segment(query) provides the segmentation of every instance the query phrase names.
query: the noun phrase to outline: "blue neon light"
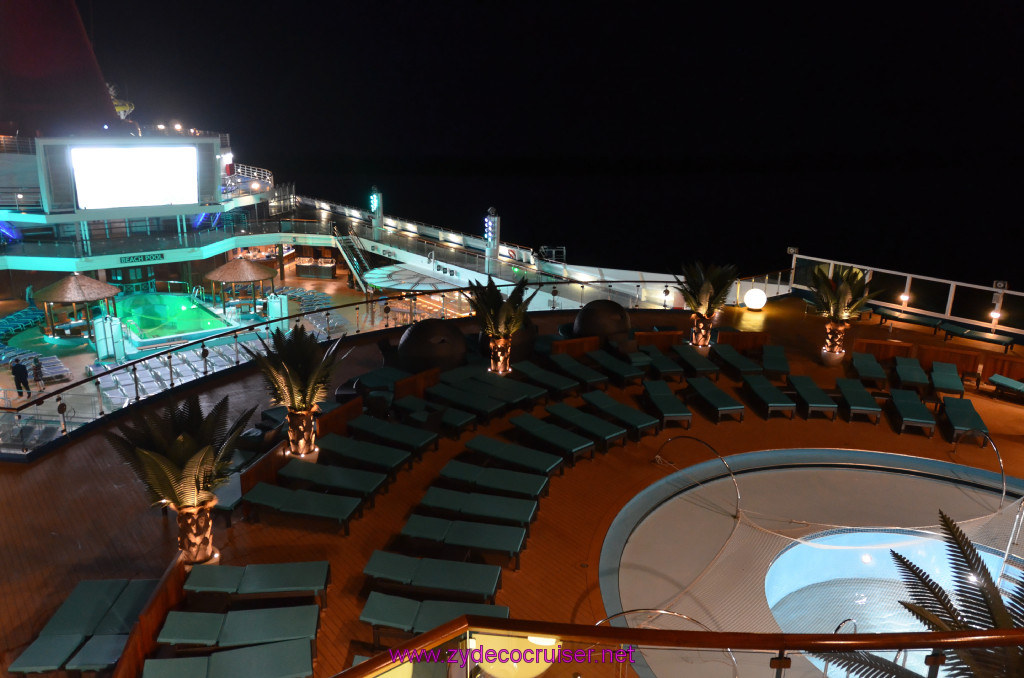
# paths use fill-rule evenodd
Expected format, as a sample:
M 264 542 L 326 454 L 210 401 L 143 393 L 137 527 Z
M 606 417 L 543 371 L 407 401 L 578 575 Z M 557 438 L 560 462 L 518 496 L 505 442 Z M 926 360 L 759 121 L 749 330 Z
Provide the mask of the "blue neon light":
M 0 233 L 1 233 L 11 240 L 17 240 L 21 238 L 21 232 L 9 222 L 5 221 L 0 221 Z
M 192 226 L 194 229 L 199 227 L 201 223 L 205 220 L 209 213 L 201 213 L 194 218 Z

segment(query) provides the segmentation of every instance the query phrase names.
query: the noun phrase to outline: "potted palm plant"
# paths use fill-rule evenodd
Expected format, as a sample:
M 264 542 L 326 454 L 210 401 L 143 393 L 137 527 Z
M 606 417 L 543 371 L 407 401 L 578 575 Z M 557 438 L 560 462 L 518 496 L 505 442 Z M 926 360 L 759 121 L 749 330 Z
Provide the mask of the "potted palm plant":
M 1024 628 L 1024 610 L 1020 603 L 1024 598 L 1024 582 L 1015 580 L 1013 588 L 1007 592 L 1006 599 L 981 558 L 975 546 L 956 523 L 948 515 L 940 511 L 941 526 L 950 560 L 953 590 L 947 591 L 920 567 L 893 551 L 891 555 L 909 594 L 911 601 L 900 601 L 900 605 L 929 630 L 934 632 Z M 944 675 L 982 677 L 1024 676 L 1024 646 L 962 648 L 946 652 Z M 886 676 L 914 678 L 921 676 L 890 660 L 862 651 L 823 655 L 818 656 L 852 675 L 876 678 Z
M 132 469 L 143 484 L 148 498 L 154 505 L 161 504 L 177 513 L 178 545 L 189 565 L 206 562 L 217 555 L 212 540 L 212 510 L 217 501 L 212 491 L 226 481 L 232 452 L 255 407 L 246 410 L 231 423 L 228 418 L 229 402 L 227 395 L 212 407 L 209 413 L 204 413 L 196 394 L 179 403 L 169 405 L 163 411 L 143 410 L 138 408 L 130 421 L 107 435 L 110 445 Z
M 524 324 L 528 307 L 538 290 L 525 299 L 527 280 L 521 277 L 506 299 L 489 275 L 487 285 L 471 280 L 468 293 L 462 292 L 474 310 L 484 332 L 489 339 L 490 371 L 503 375 L 510 371 L 511 336 Z
M 694 327 L 692 331 L 691 342 L 696 349 L 705 354 L 709 351 L 710 347 L 714 315 L 724 306 L 729 291 L 735 282 L 737 275 L 737 267 L 732 265 L 722 266 L 711 265 L 705 268 L 699 261 L 683 267 L 683 279 L 674 276 L 679 284 L 676 288 L 683 297 L 688 307 L 692 310 Z
M 826 319 L 825 332 L 825 343 L 822 349 L 822 360 L 827 365 L 839 365 L 845 356 L 844 341 L 850 318 L 859 315 L 869 300 L 879 293 L 867 293 L 867 278 L 863 271 L 854 267 L 835 266 L 830 277 L 827 265 L 822 264 L 811 270 L 810 288 L 812 296 L 809 303 L 813 308 L 816 314 Z
M 301 325 L 297 325 L 287 334 L 278 329 L 272 331 L 269 344 L 260 336 L 264 352 L 260 353 L 241 346 L 261 371 L 272 402 L 287 407 L 289 453 L 299 456 L 304 456 L 315 451 L 315 433 L 314 418 L 317 403 L 326 399 L 334 365 L 338 358 L 340 338 L 335 340 L 325 347 Z

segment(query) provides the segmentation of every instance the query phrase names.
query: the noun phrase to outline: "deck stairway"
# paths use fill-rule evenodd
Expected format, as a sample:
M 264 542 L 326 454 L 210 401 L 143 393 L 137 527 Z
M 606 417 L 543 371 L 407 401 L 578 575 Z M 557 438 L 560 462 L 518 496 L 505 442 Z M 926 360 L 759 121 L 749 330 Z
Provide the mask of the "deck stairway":
M 361 291 L 366 292 L 367 289 L 363 279 L 364 274 L 371 269 L 362 253 L 362 249 L 354 239 L 347 235 L 336 238 L 338 248 L 346 262 L 349 269 L 352 273 L 358 286 Z

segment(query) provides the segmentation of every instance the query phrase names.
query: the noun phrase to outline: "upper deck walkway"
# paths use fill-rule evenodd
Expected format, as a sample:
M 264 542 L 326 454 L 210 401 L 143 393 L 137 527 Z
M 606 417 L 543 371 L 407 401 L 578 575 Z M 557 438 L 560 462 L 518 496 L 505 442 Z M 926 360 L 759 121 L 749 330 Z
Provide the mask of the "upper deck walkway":
M 175 520 L 147 506 L 137 480 L 105 443 L 101 429 L 31 464 L 0 464 L 0 572 L 0 665 L 7 666 L 23 650 L 79 579 L 159 576 L 174 554 Z M 570 473 L 552 478 L 550 495 L 543 500 L 518 572 L 506 569 L 496 603 L 509 606 L 513 618 L 592 623 L 606 616 L 598 591 L 598 559 L 605 531 L 622 506 L 640 490 L 678 469 L 713 457 L 703 446 L 682 444 L 660 453 L 668 464 L 653 463 L 662 443 L 682 430 L 671 428 L 578 464 Z M 331 676 L 348 667 L 354 654 L 367 654 L 371 630 L 357 619 L 366 597 L 362 569 L 373 550 L 386 547 L 445 462 L 464 450 L 465 434 L 458 440 L 443 439 L 439 451 L 429 453 L 409 471 L 403 469 L 387 493 L 353 525 L 348 538 L 294 516 L 266 512 L 259 524 L 236 520 L 230 528 L 215 526 L 215 540 L 225 564 L 238 564 L 321 559 L 331 561 L 333 582 L 322 619 L 315 676 Z M 724 455 L 786 447 L 869 449 L 923 457 L 999 471 L 992 449 L 965 444 L 957 450 L 941 435 L 897 434 L 887 418 L 878 427 L 864 421 L 769 418 L 749 412 L 744 422 L 715 424 L 697 410 L 690 434 L 708 442 Z M 737 329 L 770 332 L 773 343 L 785 345 L 793 374 L 807 374 L 828 389 L 842 372 L 817 363 L 823 333 L 821 319 L 804 315 L 802 301 L 787 299 L 772 302 L 763 314 L 727 308 L 720 323 Z M 968 392 L 1000 448 L 1008 474 L 1024 478 L 1024 422 L 1021 405 L 969 387 Z M 251 371 L 194 385 L 206 407 L 224 395 L 231 395 L 234 412 L 256 403 L 266 404 L 261 378 Z M 381 364 L 375 334 L 349 338 L 357 347 L 340 366 L 334 379 L 338 384 Z M 942 338 L 914 328 L 889 328 L 868 320 L 854 325 L 850 338 L 899 339 L 922 344 L 939 344 Z M 657 312 L 634 313 L 633 328 L 686 322 Z M 542 334 L 573 318 L 573 312 L 536 315 Z M 609 391 L 619 401 L 634 403 L 642 388 L 635 385 Z M 480 428 L 477 433 L 498 436 L 512 427 L 501 417 Z M 736 394 L 739 384 L 723 374 L 719 386 Z M 576 406 L 583 401 L 575 396 L 566 402 Z

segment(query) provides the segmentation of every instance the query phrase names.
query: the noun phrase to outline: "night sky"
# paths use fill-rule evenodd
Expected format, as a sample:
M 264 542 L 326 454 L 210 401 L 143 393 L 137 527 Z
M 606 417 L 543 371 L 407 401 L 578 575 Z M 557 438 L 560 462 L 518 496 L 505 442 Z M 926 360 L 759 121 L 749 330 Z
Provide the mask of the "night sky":
M 359 0 L 331 3 L 184 3 L 168 4 L 83 0 L 78 4 L 104 74 L 136 107 L 135 120 L 145 124 L 178 119 L 187 126 L 230 132 L 237 162 L 270 168 L 279 181 L 296 181 L 298 193 L 364 207 L 371 183 L 383 189 L 386 213 L 465 231 L 480 232 L 486 208 L 494 204 L 502 215 L 503 239 L 530 246 L 567 245 L 570 262 L 677 272 L 684 260 L 735 263 L 748 275 L 788 266 L 785 247 L 795 244 L 806 254 L 978 283 L 1006 278 L 1022 289 L 1019 197 L 1024 166 L 1024 94 L 1021 83 L 1024 7 L 1011 2 L 789 4 L 747 3 L 394 2 Z

